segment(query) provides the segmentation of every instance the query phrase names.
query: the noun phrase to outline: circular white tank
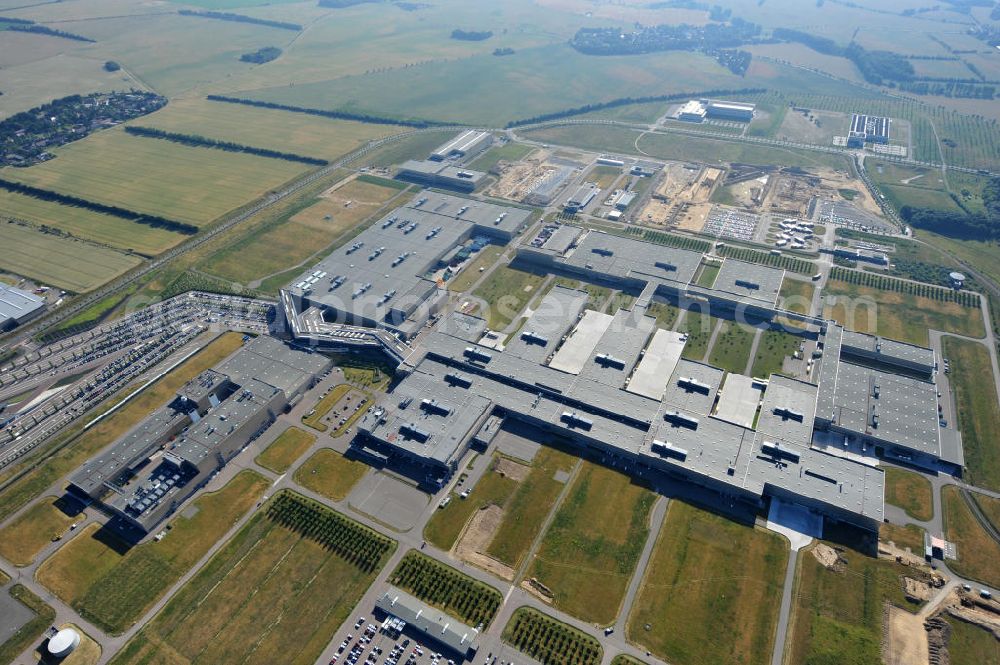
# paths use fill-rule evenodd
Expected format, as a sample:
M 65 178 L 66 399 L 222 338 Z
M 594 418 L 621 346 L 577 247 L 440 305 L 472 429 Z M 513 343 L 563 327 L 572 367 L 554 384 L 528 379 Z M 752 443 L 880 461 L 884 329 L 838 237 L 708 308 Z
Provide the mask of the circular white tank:
M 48 653 L 57 658 L 62 658 L 67 656 L 79 645 L 81 638 L 79 634 L 71 628 L 66 628 L 61 630 L 48 641 L 47 649 Z

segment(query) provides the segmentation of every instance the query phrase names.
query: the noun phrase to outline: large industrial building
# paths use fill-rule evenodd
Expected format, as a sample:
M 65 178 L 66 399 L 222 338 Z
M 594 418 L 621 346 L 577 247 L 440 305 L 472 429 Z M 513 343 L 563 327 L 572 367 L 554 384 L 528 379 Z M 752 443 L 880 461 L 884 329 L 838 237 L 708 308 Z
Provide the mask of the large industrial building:
M 430 160 L 419 161 L 415 160 L 408 160 L 399 166 L 395 178 L 426 186 L 443 188 L 466 192 L 473 192 L 486 175 L 484 172 L 462 168 L 446 162 Z
M 5 331 L 13 328 L 27 321 L 41 313 L 46 305 L 44 299 L 29 292 L 2 284 L 0 284 L 0 331 Z
M 469 130 L 464 132 L 437 148 L 428 158 L 432 161 L 442 161 L 459 158 L 469 158 L 480 153 L 489 147 L 493 141 L 492 133 L 483 131 Z
M 415 334 L 447 299 L 443 274 L 447 259 L 458 247 L 472 243 L 481 246 L 492 240 L 506 244 L 526 224 L 530 211 L 426 191 L 409 204 L 395 210 L 373 224 L 348 244 L 333 252 L 286 287 L 282 293 L 294 310 L 288 318 L 299 320 L 300 328 L 305 330 L 312 321 L 314 329 L 331 322 L 383 328 L 405 339 Z
M 440 610 L 430 606 L 411 595 L 393 586 L 376 600 L 375 609 L 389 619 L 395 619 L 399 621 L 403 631 L 410 630 L 415 631 L 420 637 L 430 640 L 435 647 L 440 647 L 446 650 L 449 656 L 456 655 L 463 660 L 473 658 L 478 650 L 477 640 L 479 633 L 475 628 L 466 625 L 449 616 Z
M 848 147 L 861 148 L 867 143 L 887 144 L 889 142 L 890 118 L 860 114 L 853 114 L 848 137 Z
M 691 100 L 682 105 L 676 112 L 675 117 L 679 120 L 691 122 L 701 122 L 707 119 L 734 120 L 744 122 L 749 122 L 754 118 L 755 105 L 747 103 L 717 100 L 700 99 L 702 100 Z
M 99 501 L 106 509 L 147 533 L 171 514 L 208 479 L 211 474 L 223 466 L 270 425 L 281 411 L 298 399 L 332 363 L 327 357 L 290 346 L 272 337 L 262 336 L 254 339 L 214 369 L 206 370 L 180 389 L 171 402 L 155 411 L 106 450 L 86 462 L 71 479 L 69 491 L 87 500 Z

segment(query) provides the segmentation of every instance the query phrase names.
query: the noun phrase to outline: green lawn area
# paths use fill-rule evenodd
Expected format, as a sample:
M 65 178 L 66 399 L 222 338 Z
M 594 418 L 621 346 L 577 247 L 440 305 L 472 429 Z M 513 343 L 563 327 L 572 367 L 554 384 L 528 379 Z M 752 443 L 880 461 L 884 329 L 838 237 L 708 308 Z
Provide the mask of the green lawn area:
M 942 491 L 945 532 L 946 538 L 956 544 L 958 552 L 958 560 L 949 562 L 949 567 L 957 573 L 967 578 L 981 581 L 995 588 L 1000 586 L 1000 567 L 996 566 L 1000 558 L 1000 547 L 980 525 L 960 494 L 960 490 L 953 486 L 947 486 Z
M 978 493 L 974 493 L 973 497 L 979 506 L 981 511 L 985 514 L 987 518 L 996 528 L 1000 529 L 1000 500 Z
M 834 296 L 836 300 L 833 305 L 824 306 L 824 318 L 833 318 L 849 329 L 874 333 L 888 338 L 923 346 L 929 345 L 928 329 L 933 329 L 974 337 L 983 337 L 984 331 L 981 313 L 978 308 L 965 307 L 956 303 L 935 300 L 925 297 L 850 284 L 832 279 L 824 290 L 824 296 Z
M 613 623 L 618 612 L 649 531 L 648 519 L 656 496 L 650 491 L 634 483 L 630 477 L 615 470 L 585 461 L 543 539 L 529 570 L 529 576 L 536 578 L 552 592 L 554 606 L 584 621 L 605 625 Z
M 612 297 L 607 302 L 607 304 L 604 309 L 605 313 L 613 315 L 620 309 L 630 309 L 632 305 L 636 300 L 635 296 L 617 290 Z
M 933 510 L 932 487 L 930 481 L 920 474 L 895 467 L 887 467 L 885 471 L 885 501 L 904 509 L 907 514 L 914 519 L 927 522 L 933 518 Z
M 785 358 L 793 355 L 798 349 L 801 338 L 784 331 L 770 329 L 762 332 L 751 370 L 752 377 L 766 378 L 773 373 L 780 373 Z
M 544 276 L 513 269 L 507 266 L 500 266 L 474 291 L 474 295 L 486 301 L 488 305 L 488 312 L 480 312 L 480 316 L 487 318 L 489 329 L 499 331 L 506 327 L 524 308 L 544 281 Z
M 121 633 L 144 613 L 186 572 L 253 506 L 270 484 L 266 478 L 252 471 L 242 471 L 219 491 L 202 495 L 168 524 L 166 536 L 159 542 L 151 540 L 130 549 L 103 529 L 88 528 L 41 565 L 36 574 L 38 580 L 94 624 L 114 634 Z
M 11 663 L 42 636 L 43 632 L 50 626 L 57 616 L 54 610 L 26 587 L 20 584 L 15 584 L 6 591 L 13 598 L 32 611 L 34 615 L 10 637 L 0 645 L 0 663 Z
M 957 619 L 947 618 L 948 623 L 952 627 L 948 645 L 948 651 L 951 663 L 955 665 L 962 665 L 967 663 L 971 665 L 1000 665 L 1000 642 L 993 633 L 982 628 Z
M 72 445 L 67 445 L 51 455 L 47 460 L 35 464 L 21 476 L 0 490 L 0 520 L 4 519 L 40 495 L 61 477 L 73 470 L 101 449 L 136 425 L 152 411 L 172 399 L 178 389 L 206 369 L 212 367 L 242 346 L 242 335 L 235 333 L 225 333 L 113 414 L 81 434 L 82 424 L 70 429 L 58 442 L 73 441 Z M 100 413 L 137 387 L 135 383 L 91 412 Z M 21 465 L 14 465 L 4 472 L 12 474 L 26 469 Z
M 278 524 L 261 510 L 229 541 L 111 661 L 115 665 L 155 663 L 202 663 L 265 665 L 280 663 L 291 665 L 313 665 L 339 625 L 345 621 L 395 548 L 395 542 L 368 573 L 338 553 L 337 549 Z
M 460 293 L 468 290 L 481 275 L 480 269 L 490 267 L 495 264 L 506 248 L 498 245 L 489 245 L 481 249 L 477 255 L 459 274 L 448 281 L 447 286 L 449 291 Z
M 721 264 L 713 262 L 703 262 L 700 267 L 698 275 L 696 280 L 696 284 L 703 287 L 710 288 L 714 285 L 716 279 L 721 268 Z
M 658 327 L 669 330 L 674 326 L 680 311 L 678 307 L 667 303 L 659 302 L 652 302 L 650 306 L 647 310 L 647 314 L 656 318 Z
M 703 314 L 695 310 L 687 310 L 683 320 L 678 328 L 678 332 L 684 333 L 688 335 L 682 354 L 683 358 L 692 360 L 701 361 L 708 351 L 708 345 L 711 339 L 712 331 L 720 320 L 707 314 Z
M 485 473 L 472 489 L 469 498 L 461 499 L 457 493 L 450 494 L 451 500 L 446 507 L 437 509 L 425 526 L 424 537 L 429 543 L 445 551 L 451 550 L 465 526 L 476 510 L 492 505 L 504 506 L 517 487 L 517 481 L 499 474 L 492 469 Z
M 628 617 L 627 637 L 673 665 L 727 664 L 762 665 L 770 661 L 788 552 L 787 540 L 772 533 L 741 524 L 674 499 L 670 504 L 638 596 Z
M 605 165 L 597 165 L 587 174 L 586 178 L 588 181 L 596 183 L 599 188 L 603 190 L 612 186 L 617 178 L 621 176 L 623 172 L 621 167 L 617 167 Z
M 991 362 L 988 350 L 982 344 L 950 337 L 943 338 L 943 354 L 950 362 L 951 371 L 950 378 L 955 397 L 958 425 L 962 434 L 968 482 L 994 490 L 1000 490 L 1000 444 L 995 433 L 1000 432 L 1000 412 L 994 383 L 990 380 L 983 380 L 984 375 L 989 376 L 988 368 Z
M 482 171 L 488 171 L 500 161 L 515 162 L 522 159 L 532 152 L 535 148 L 532 146 L 511 142 L 501 145 L 497 145 L 492 147 L 469 164 L 470 169 Z
M 0 555 L 17 566 L 26 566 L 32 563 L 37 554 L 49 544 L 54 538 L 62 536 L 75 519 L 59 508 L 59 499 L 53 496 L 44 498 L 32 506 L 0 531 Z
M 11 178 L 38 187 L 98 202 L 201 226 L 291 180 L 307 170 L 306 165 L 243 154 L 186 146 L 171 142 L 145 139 L 128 135 L 120 129 L 108 129 L 57 149 L 55 159 L 10 174 Z
M 785 653 L 790 663 L 838 663 L 844 665 L 869 665 L 882 662 L 880 645 L 883 637 L 883 603 L 887 600 L 898 607 L 914 612 L 919 606 L 907 601 L 903 594 L 902 576 L 923 577 L 919 569 L 869 557 L 850 549 L 827 542 L 837 549 L 840 560 L 834 569 L 826 569 L 812 553 L 811 548 L 800 551 L 788 641 Z
M 347 459 L 338 452 L 331 449 L 324 448 L 317 451 L 297 469 L 294 475 L 295 481 L 304 487 L 335 501 L 341 501 L 346 497 L 354 486 L 368 471 L 369 467 L 362 462 Z
M 732 321 L 726 320 L 722 324 L 711 351 L 708 362 L 712 365 L 730 372 L 742 374 L 745 372 L 749 358 L 755 332 L 750 328 Z
M 556 472 L 571 470 L 578 459 L 570 454 L 544 445 L 537 452 L 531 466 L 531 470 L 526 478 L 518 484 L 517 488 L 504 507 L 504 516 L 487 549 L 488 554 L 515 569 L 519 566 L 538 534 L 555 501 L 564 485 L 555 479 Z
M 261 453 L 257 457 L 255 461 L 263 467 L 278 473 L 283 473 L 316 441 L 315 436 L 295 427 L 289 427 L 280 435 Z
M 795 279 L 786 276 L 783 281 L 779 294 L 779 305 L 785 309 L 794 312 L 802 314 L 807 314 L 811 312 L 812 300 L 815 289 L 813 283 Z
M 904 549 L 909 548 L 912 553 L 918 556 L 923 556 L 924 548 L 924 529 L 913 524 L 908 524 L 904 526 L 900 526 L 887 523 L 884 523 L 880 526 L 879 535 L 880 540 L 887 542 L 893 542 L 896 546 Z

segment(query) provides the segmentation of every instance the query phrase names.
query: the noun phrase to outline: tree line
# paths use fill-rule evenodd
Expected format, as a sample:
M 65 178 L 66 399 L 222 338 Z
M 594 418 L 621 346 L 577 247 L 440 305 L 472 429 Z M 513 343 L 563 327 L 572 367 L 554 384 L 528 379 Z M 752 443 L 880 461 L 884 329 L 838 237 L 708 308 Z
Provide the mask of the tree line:
M 169 132 L 154 128 L 138 126 L 126 126 L 124 132 L 137 136 L 165 140 L 193 147 L 201 147 L 248 154 L 317 166 L 327 166 L 328 160 L 317 158 L 225 141 L 217 140 L 198 135 Z
M 198 226 L 173 220 L 160 216 L 141 213 L 116 206 L 104 204 L 73 196 L 35 187 L 29 185 L 0 178 L 0 189 L 46 201 L 50 201 L 69 206 L 82 208 L 144 225 L 167 230 L 187 235 L 195 235 L 198 231 Z
M 721 89 L 696 92 L 684 92 L 653 96 L 616 98 L 607 102 L 594 103 L 512 121 L 505 126 L 511 128 L 550 121 L 628 105 L 658 102 L 665 102 L 696 98 L 720 97 L 741 95 L 758 94 L 766 92 L 764 88 L 745 88 L 741 89 Z
M 899 54 L 887 51 L 869 51 L 853 41 L 844 48 L 831 39 L 798 30 L 786 28 L 777 28 L 772 31 L 772 37 L 778 40 L 800 43 L 821 54 L 844 57 L 852 61 L 858 68 L 867 82 L 878 85 L 888 82 L 892 83 L 910 81 L 915 77 L 915 71 L 908 59 Z
M 446 126 L 453 123 L 444 123 L 421 119 L 401 119 L 362 113 L 319 109 L 255 100 L 217 95 L 208 95 L 207 99 L 211 101 L 239 104 L 263 108 L 301 113 L 336 119 L 347 120 L 370 124 L 385 124 L 419 128 L 425 128 L 439 126 Z
M 282 49 L 272 46 L 262 47 L 256 51 L 241 55 L 240 60 L 243 62 L 248 62 L 256 64 L 264 64 L 278 58 L 282 53 Z
M 185 9 L 178 10 L 178 15 L 246 23 L 294 31 L 301 31 L 303 26 L 293 23 L 257 18 L 229 12 L 205 11 L 197 11 Z
M 467 31 L 459 29 L 454 29 L 451 34 L 451 38 L 456 40 L 473 41 L 482 41 L 488 39 L 493 36 L 492 31 Z
M 900 210 L 901 217 L 914 228 L 923 229 L 953 238 L 977 240 L 1000 240 L 1000 177 L 993 177 L 983 186 L 982 195 L 984 212 L 970 212 L 957 195 L 952 194 L 952 198 L 962 210 L 961 212 L 919 208 L 911 206 L 903 206 Z
M 6 30 L 47 35 L 72 40 L 91 43 L 95 43 L 96 40 L 80 35 L 35 24 L 28 24 L 16 23 L 8 26 Z

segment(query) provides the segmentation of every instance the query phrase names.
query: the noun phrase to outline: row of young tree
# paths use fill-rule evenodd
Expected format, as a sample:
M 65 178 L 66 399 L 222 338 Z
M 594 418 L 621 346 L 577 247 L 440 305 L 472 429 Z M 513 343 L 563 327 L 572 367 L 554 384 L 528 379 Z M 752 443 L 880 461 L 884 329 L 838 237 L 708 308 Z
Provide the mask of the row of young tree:
M 763 93 L 767 91 L 762 88 L 744 88 L 742 89 L 720 89 L 696 92 L 684 92 L 660 95 L 637 97 L 626 97 L 618 98 L 605 102 L 594 103 L 512 121 L 507 124 L 507 128 L 516 127 L 561 119 L 614 108 L 636 104 L 677 101 L 698 98 L 723 97 Z
M 41 200 L 54 202 L 64 205 L 81 208 L 127 220 L 136 223 L 188 235 L 194 235 L 198 230 L 198 226 L 169 219 L 159 216 L 142 213 L 119 207 L 100 203 L 74 196 L 60 193 L 0 178 L 0 189 Z
M 327 160 L 236 143 L 213 139 L 198 135 L 169 132 L 154 128 L 138 126 L 126 126 L 124 131 L 132 135 L 148 138 L 165 140 L 193 147 L 202 147 L 232 152 L 244 153 L 262 157 L 271 158 L 317 166 L 324 166 L 328 164 Z
M 95 43 L 96 40 L 77 34 L 51 28 L 44 25 L 16 23 L 8 26 L 6 30 L 39 34 L 90 43 Z
M 208 95 L 207 100 L 212 101 L 245 105 L 276 110 L 281 110 L 307 114 L 336 119 L 347 120 L 371 124 L 387 124 L 418 128 L 425 128 L 439 126 L 446 126 L 446 123 L 420 119 L 401 119 L 362 113 L 319 109 L 255 100 L 218 95 Z
M 252 17 L 234 13 L 213 11 L 197 11 L 185 9 L 180 9 L 178 14 L 185 16 L 212 19 L 253 24 L 269 27 L 294 31 L 302 31 L 302 26 L 298 24 Z

